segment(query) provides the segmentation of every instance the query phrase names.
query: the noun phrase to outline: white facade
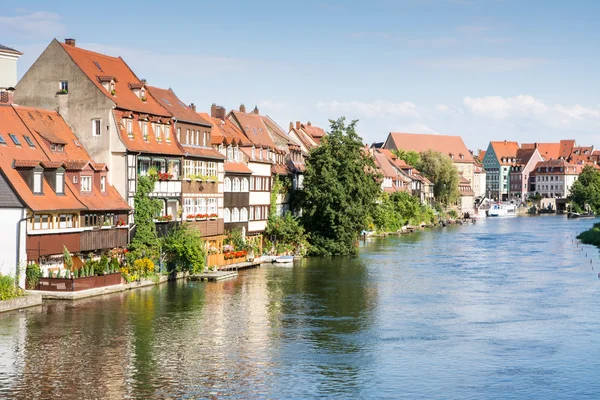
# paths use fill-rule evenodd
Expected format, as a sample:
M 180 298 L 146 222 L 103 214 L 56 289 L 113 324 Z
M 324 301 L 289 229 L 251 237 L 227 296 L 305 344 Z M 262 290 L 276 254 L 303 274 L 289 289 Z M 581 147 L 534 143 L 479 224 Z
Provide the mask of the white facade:
M 578 176 L 575 171 L 571 174 L 562 174 L 558 173 L 554 174 L 537 174 L 535 179 L 536 185 L 536 192 L 537 192 L 544 197 L 557 198 L 566 198 L 570 194 L 570 190 L 575 181 L 577 180 Z
M 474 192 L 474 197 L 481 197 L 485 195 L 486 191 L 486 171 L 481 168 L 476 168 L 478 169 L 474 172 L 473 183 L 472 187 Z
M 11 88 L 16 86 L 17 82 L 17 61 L 20 56 L 20 54 L 11 51 L 7 51 L 0 49 L 0 88 Z
M 250 185 L 249 202 L 250 209 L 255 209 L 259 206 L 266 208 L 270 207 L 270 198 L 271 194 L 270 190 L 267 191 L 263 190 L 262 191 L 256 190 L 256 185 Z M 248 166 L 252 173 L 251 179 L 263 179 L 263 181 L 269 181 L 269 188 L 271 187 L 271 164 L 255 162 L 248 162 Z M 251 217 L 248 223 L 248 232 L 263 232 L 266 226 L 268 217 L 268 213 L 262 212 L 260 219 L 253 219 L 251 211 Z M 264 183 L 260 186 L 264 189 Z
M 2 251 L 0 251 L 0 274 L 14 277 L 19 272 L 19 286 L 25 288 L 26 245 L 26 223 L 23 219 L 26 215 L 25 209 L 21 208 L 0 208 L 0 225 L 3 229 L 0 229 L 0 240 Z

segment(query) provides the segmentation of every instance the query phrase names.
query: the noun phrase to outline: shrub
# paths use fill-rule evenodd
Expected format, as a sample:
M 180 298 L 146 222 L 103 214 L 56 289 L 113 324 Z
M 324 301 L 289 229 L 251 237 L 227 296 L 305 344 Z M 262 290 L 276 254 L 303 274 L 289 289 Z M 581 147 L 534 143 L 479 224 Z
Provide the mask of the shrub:
M 26 270 L 26 287 L 29 289 L 35 289 L 39 282 L 39 280 L 42 276 L 42 272 L 38 264 L 36 263 L 27 265 Z
M 19 292 L 16 287 L 14 279 L 12 277 L 4 275 L 0 275 L 0 300 L 6 300 L 11 299 L 18 296 Z
M 135 274 L 141 276 L 146 276 L 150 273 L 154 273 L 154 263 L 149 258 L 145 257 L 146 258 L 139 259 L 134 261 L 133 265 Z

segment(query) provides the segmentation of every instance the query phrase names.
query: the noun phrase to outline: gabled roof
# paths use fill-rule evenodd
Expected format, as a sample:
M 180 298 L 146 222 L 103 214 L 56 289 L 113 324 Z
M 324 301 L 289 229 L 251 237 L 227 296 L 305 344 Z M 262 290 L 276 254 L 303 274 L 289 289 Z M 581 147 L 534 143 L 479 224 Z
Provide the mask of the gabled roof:
M 211 144 L 216 145 L 224 144 L 228 145 L 234 143 L 236 144 L 251 145 L 250 141 L 245 136 L 234 123 L 227 119 L 224 121 L 218 118 L 213 118 L 207 113 L 198 113 L 200 117 L 210 122 L 212 126 L 211 133 Z
M 373 154 L 376 164 L 380 169 L 385 177 L 392 178 L 396 178 L 397 172 L 395 168 L 386 156 L 386 155 L 378 151 L 374 151 Z
M 194 146 L 182 145 L 182 148 L 185 153 L 185 156 L 192 156 L 212 159 L 219 160 L 223 160 L 227 158 L 213 148 L 199 147 Z
M 560 157 L 561 147 L 561 143 L 525 143 L 521 144 L 521 149 L 532 149 L 537 148 L 541 156 L 545 159 L 557 159 Z
M 319 144 L 321 139 L 325 136 L 326 136 L 326 133 L 322 128 L 315 126 L 312 125 L 310 121 L 305 124 L 301 124 L 301 129 L 309 135 L 310 135 L 313 140 L 318 144 Z
M 570 139 L 572 140 L 561 140 L 560 143 L 559 157 L 557 158 L 563 158 L 565 159 L 569 158 L 571 154 L 573 149 L 576 145 L 576 144 L 575 140 Z
M 176 119 L 182 121 L 205 126 L 210 127 L 211 123 L 203 118 L 190 107 L 184 103 L 179 99 L 171 88 L 164 89 L 147 85 L 150 95 Z
M 81 70 L 98 88 L 107 97 L 116 103 L 117 107 L 122 109 L 162 116 L 169 116 L 166 110 L 161 107 L 151 96 L 146 96 L 146 101 L 142 101 L 133 91 L 132 88 L 140 88 L 146 85 L 133 72 L 121 57 L 114 57 L 82 49 L 73 45 L 69 45 L 58 42 L 62 47 Z M 98 78 L 100 76 L 111 76 L 116 78 L 117 82 L 115 86 L 116 95 L 113 96 L 102 84 Z
M 10 53 L 18 55 L 21 55 L 24 54 L 12 48 L 0 44 L 0 52 Z
M 240 162 L 226 162 L 224 165 L 224 171 L 227 173 L 251 174 L 252 172 L 249 167 L 244 164 Z
M 425 134 L 403 133 L 391 132 L 388 137 L 384 146 L 389 149 L 413 150 L 420 153 L 429 150 L 433 150 L 448 155 L 453 155 L 453 161 L 458 162 L 473 163 L 474 159 L 460 136 L 441 135 L 431 134 Z
M 300 145 L 296 140 L 292 138 L 273 120 L 268 116 L 264 116 L 260 115 L 261 118 L 272 138 L 277 147 L 283 149 L 287 151 L 290 145 L 294 146 L 298 146 Z
M 232 117 L 247 138 L 251 141 L 253 145 L 272 149 L 275 148 L 275 144 L 270 136 L 266 127 L 261 117 L 257 114 L 249 114 L 238 111 L 231 111 L 229 115 L 230 119 Z
M 502 165 L 508 165 L 512 164 L 512 159 L 516 159 L 517 150 L 519 149 L 519 145 L 517 142 L 501 141 L 491 141 L 490 144 L 493 149 L 498 162 Z
M 148 133 L 147 140 L 144 140 L 138 116 L 136 115 L 132 120 L 132 128 L 133 136 L 131 139 L 127 132 L 127 127 L 124 120 L 129 119 L 124 117 L 129 114 L 121 110 L 113 110 L 119 131 L 120 139 L 128 150 L 132 152 L 139 152 L 153 154 L 161 154 L 175 156 L 182 156 L 183 152 L 179 146 L 173 132 L 171 132 L 171 141 L 166 141 L 163 133 L 161 142 L 157 140 L 151 121 L 141 121 L 147 123 L 147 131 Z
M 531 149 L 524 149 L 522 148 L 517 150 L 516 157 L 516 163 L 517 165 L 526 166 L 529 162 L 531 158 L 535 153 L 536 149 L 535 148 Z
M 572 175 L 579 175 L 584 167 L 585 163 L 577 164 L 570 163 L 564 159 L 552 160 L 548 160 L 542 161 L 537 163 L 535 167 L 531 173 L 532 175 L 541 174 L 550 174 L 557 175 L 555 174 Z M 550 169 L 549 171 L 545 171 L 546 167 L 549 168 L 558 168 L 563 167 L 563 171 Z M 538 172 L 537 168 L 541 168 L 541 171 Z

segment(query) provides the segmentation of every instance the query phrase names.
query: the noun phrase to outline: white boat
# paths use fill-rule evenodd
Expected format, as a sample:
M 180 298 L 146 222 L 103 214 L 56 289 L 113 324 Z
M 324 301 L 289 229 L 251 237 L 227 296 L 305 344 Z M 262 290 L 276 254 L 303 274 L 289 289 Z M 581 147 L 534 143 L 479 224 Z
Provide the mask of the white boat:
M 511 204 L 495 204 L 488 210 L 488 216 L 493 217 L 505 217 L 516 216 L 516 209 L 515 205 Z
M 275 258 L 274 262 L 276 263 L 280 263 L 285 264 L 293 263 L 294 257 L 295 256 L 278 256 L 280 257 Z
M 276 261 L 275 260 L 277 259 L 277 256 L 266 255 L 262 255 L 264 256 L 261 256 L 261 262 L 267 263 L 271 263 Z

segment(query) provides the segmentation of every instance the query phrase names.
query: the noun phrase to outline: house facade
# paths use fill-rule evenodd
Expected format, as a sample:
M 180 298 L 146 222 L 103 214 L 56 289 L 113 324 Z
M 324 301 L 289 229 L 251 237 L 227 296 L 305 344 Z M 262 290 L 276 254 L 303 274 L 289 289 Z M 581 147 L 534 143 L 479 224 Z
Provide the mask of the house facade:
M 552 198 L 563 199 L 568 197 L 572 186 L 578 178 L 584 166 L 583 164 L 572 164 L 563 159 L 557 160 L 549 160 L 538 162 L 531 174 L 534 178 L 535 182 L 535 191 L 545 198 Z
M 487 148 L 483 162 L 486 173 L 486 189 L 487 197 L 498 200 L 504 201 L 508 200 L 510 184 L 509 185 L 510 170 L 511 166 L 516 162 L 517 151 L 519 148 L 518 142 L 498 141 L 492 141 Z
M 23 53 L 9 47 L 0 44 L 0 97 L 7 91 L 15 87 L 17 83 L 17 62 L 19 58 Z M 8 104 L 8 100 L 4 101 L 0 101 Z
M 19 280 L 19 286 L 24 288 L 25 280 L 24 267 L 27 261 L 26 252 L 26 233 L 27 229 L 26 225 L 27 211 L 24 204 L 13 190 L 1 169 L 0 170 L 0 226 L 4 227 L 0 231 L 0 243 L 2 243 L 4 251 L 0 252 L 0 274 L 6 276 L 10 276 Z
M 162 213 L 176 220 L 181 198 L 181 165 L 183 153 L 172 135 L 172 122 L 170 114 L 148 94 L 146 82 L 136 76 L 122 58 L 109 56 L 78 48 L 73 38 L 61 43 L 54 39 L 18 83 L 15 98 L 17 103 L 34 107 L 58 110 L 63 117 L 74 129 L 81 144 L 87 149 L 92 159 L 107 166 L 108 178 L 132 207 L 137 187 L 137 177 L 147 175 L 154 167 L 161 175 L 151 195 L 162 202 Z
M 535 147 L 532 149 L 521 149 L 517 150 L 515 163 L 510 167 L 509 190 L 509 199 L 519 202 L 524 202 L 531 191 L 530 184 L 530 179 L 531 173 L 537 164 L 544 160 L 537 148 Z

